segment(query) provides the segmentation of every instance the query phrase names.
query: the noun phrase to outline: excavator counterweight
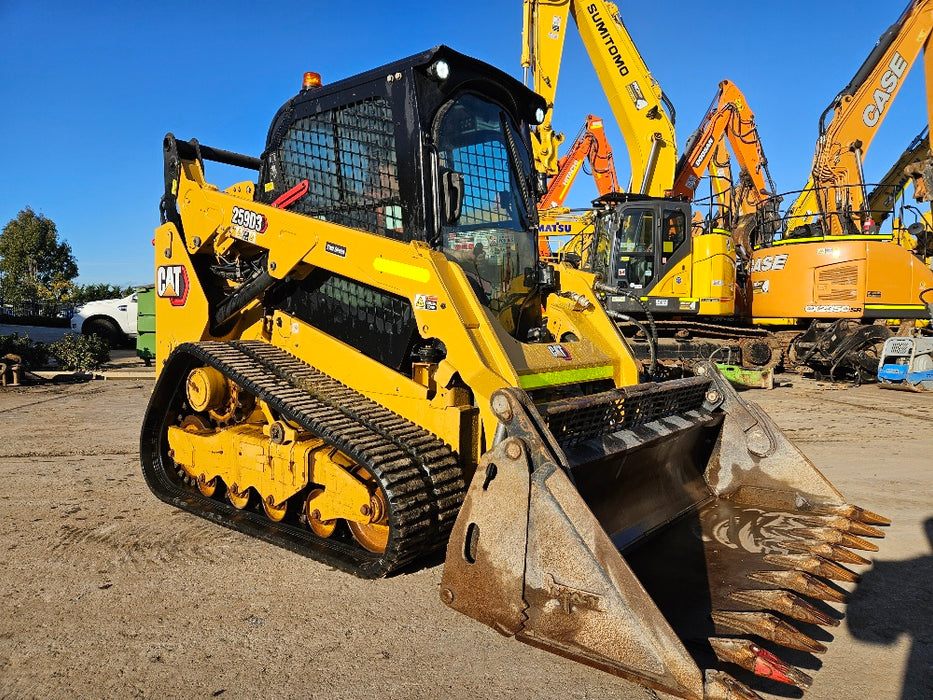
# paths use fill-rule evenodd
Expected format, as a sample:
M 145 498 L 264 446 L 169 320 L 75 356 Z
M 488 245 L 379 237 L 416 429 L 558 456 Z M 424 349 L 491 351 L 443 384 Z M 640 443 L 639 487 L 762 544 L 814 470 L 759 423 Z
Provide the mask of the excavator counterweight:
M 529 127 L 543 120 L 545 101 L 499 70 L 443 46 L 323 87 L 311 81 L 276 113 L 258 159 L 167 135 L 163 144 L 165 187 L 155 242 L 157 381 L 144 418 L 140 446 L 143 475 L 155 496 L 176 507 L 359 576 L 377 578 L 406 570 L 446 547 L 441 600 L 502 633 L 686 699 L 754 698 L 754 674 L 804 688 L 811 680 L 784 655 L 823 651 L 811 627 L 838 624 L 839 614 L 822 603 L 843 597 L 834 581 L 851 581 L 865 559 L 851 550 L 873 550 L 884 519 L 848 503 L 759 408 L 740 399 L 710 363 L 685 380 L 649 381 L 598 299 L 599 278 L 565 264 L 547 265 L 538 261 L 535 228 L 538 196 Z M 207 182 L 206 166 L 213 161 L 244 168 L 250 177 L 221 189 Z M 732 677 L 751 670 L 747 683 Z

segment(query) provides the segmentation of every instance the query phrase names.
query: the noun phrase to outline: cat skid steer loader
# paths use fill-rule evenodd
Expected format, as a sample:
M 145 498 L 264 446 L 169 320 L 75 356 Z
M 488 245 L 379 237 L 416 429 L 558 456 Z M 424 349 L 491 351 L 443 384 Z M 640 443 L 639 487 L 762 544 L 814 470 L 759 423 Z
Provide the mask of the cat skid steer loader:
M 365 578 L 389 575 L 446 546 L 441 598 L 447 605 L 521 640 L 683 698 L 754 698 L 755 674 L 805 688 L 811 678 L 777 655 L 822 653 L 814 626 L 838 625 L 841 614 L 824 603 L 846 598 L 838 584 L 858 578 L 847 566 L 869 563 L 852 549 L 875 550 L 883 518 L 849 504 L 759 408 L 740 399 L 710 364 L 693 378 L 650 382 L 595 296 L 596 275 L 537 263 L 536 189 L 528 126 L 543 121 L 545 101 L 502 72 L 443 46 L 437 48 L 322 88 L 316 73 L 275 115 L 260 159 L 165 137 L 165 189 L 155 241 L 157 382 L 141 429 L 141 461 L 147 482 L 159 499 Z M 253 176 L 221 191 L 204 178 L 208 160 L 251 169 Z

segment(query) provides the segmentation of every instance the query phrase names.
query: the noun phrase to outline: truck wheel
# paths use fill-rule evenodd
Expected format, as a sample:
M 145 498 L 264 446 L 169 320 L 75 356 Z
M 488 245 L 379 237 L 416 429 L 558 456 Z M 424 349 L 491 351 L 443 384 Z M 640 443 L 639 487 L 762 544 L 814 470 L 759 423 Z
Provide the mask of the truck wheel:
M 106 341 L 111 348 L 119 347 L 124 341 L 123 334 L 114 322 L 103 318 L 99 318 L 91 320 L 84 324 L 81 332 L 85 335 L 96 335 Z

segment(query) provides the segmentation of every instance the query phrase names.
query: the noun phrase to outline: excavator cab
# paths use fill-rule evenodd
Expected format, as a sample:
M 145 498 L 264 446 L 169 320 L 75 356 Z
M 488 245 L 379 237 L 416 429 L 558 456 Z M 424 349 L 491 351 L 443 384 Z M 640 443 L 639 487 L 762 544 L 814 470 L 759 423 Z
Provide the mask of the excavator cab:
M 685 247 L 687 223 L 690 210 L 689 206 L 667 200 L 647 199 L 618 209 L 613 214 L 616 226 L 610 256 L 610 268 L 606 274 L 607 279 L 613 279 L 620 288 L 643 290 L 653 288 L 655 280 L 663 277 L 668 268 L 689 253 L 689 247 Z
M 680 200 L 633 194 L 610 194 L 593 201 L 598 212 L 590 257 L 597 262 L 593 267 L 609 287 L 621 290 L 617 295 L 606 290 L 604 302 L 612 313 L 642 313 L 645 305 L 652 312 L 660 315 L 718 313 L 731 308 L 734 302 L 735 254 L 734 246 L 727 232 L 718 230 L 691 235 L 692 213 L 690 203 Z

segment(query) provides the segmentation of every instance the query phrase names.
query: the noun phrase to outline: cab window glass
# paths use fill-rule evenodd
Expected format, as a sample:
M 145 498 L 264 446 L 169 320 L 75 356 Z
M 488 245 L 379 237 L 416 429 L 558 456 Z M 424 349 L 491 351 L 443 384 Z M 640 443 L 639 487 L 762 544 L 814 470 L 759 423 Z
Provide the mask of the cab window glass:
M 620 253 L 647 252 L 653 252 L 654 212 L 650 209 L 627 209 L 624 214 L 617 236 L 618 240 L 618 249 Z
M 685 240 L 687 228 L 686 223 L 686 218 L 684 212 L 680 210 L 665 210 L 662 222 L 662 256 L 667 257 L 677 250 Z
M 532 167 L 521 134 L 500 106 L 467 92 L 455 100 L 440 114 L 436 142 L 440 166 L 445 170 L 456 172 L 463 178 L 463 197 L 457 221 L 442 223 L 443 252 L 463 268 L 481 303 L 493 310 L 506 329 L 511 332 L 521 305 L 530 290 L 525 285 L 525 270 L 534 268 L 536 261 L 536 242 L 534 233 L 526 224 L 529 218 L 522 188 L 527 188 Z

